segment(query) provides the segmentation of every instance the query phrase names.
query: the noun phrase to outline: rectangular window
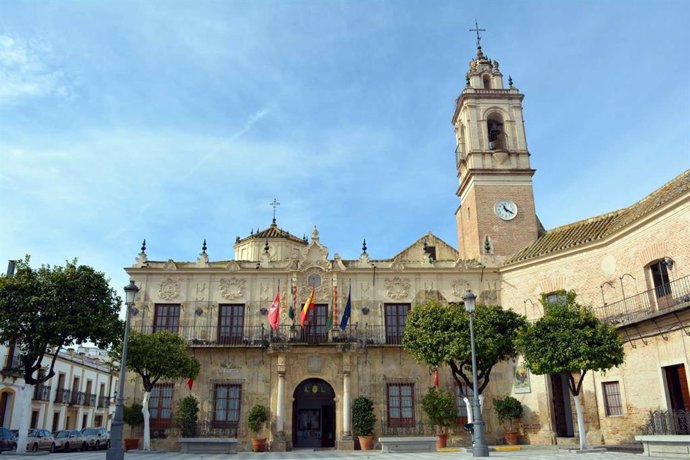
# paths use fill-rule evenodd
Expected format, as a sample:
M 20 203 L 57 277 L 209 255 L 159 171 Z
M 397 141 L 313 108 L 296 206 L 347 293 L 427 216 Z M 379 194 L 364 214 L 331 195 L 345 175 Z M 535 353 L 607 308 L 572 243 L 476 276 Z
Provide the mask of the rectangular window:
M 403 336 L 404 328 L 406 321 L 407 315 L 410 309 L 410 304 L 385 304 L 385 318 L 386 344 L 401 344 Z
M 151 428 L 164 428 L 169 426 L 172 418 L 172 407 L 173 389 L 174 387 L 172 383 L 167 383 L 163 384 L 156 384 L 152 389 L 149 402 L 149 408 L 151 424 Z
M 30 425 L 29 428 L 33 428 L 31 429 L 37 428 L 38 425 L 39 411 L 35 410 L 31 413 Z
M 464 398 L 467 397 L 471 403 L 472 393 L 471 388 L 463 384 L 464 385 L 456 385 L 455 389 L 456 401 L 456 408 L 457 424 L 463 425 L 468 422 L 468 410 Z
M 614 416 L 623 415 L 622 408 L 622 404 L 621 400 L 619 382 L 615 381 L 616 382 L 606 382 L 602 383 L 602 390 L 604 398 L 605 412 L 606 416 Z
M 656 296 L 659 299 L 671 294 L 671 289 L 667 266 L 665 260 L 661 260 L 650 265 L 650 268 Z
M 166 330 L 177 334 L 179 328 L 180 306 L 179 304 L 156 304 L 155 307 L 153 332 L 161 330 Z
M 245 308 L 243 304 L 234 304 L 232 305 L 219 305 L 219 316 L 218 339 L 218 344 L 231 344 L 238 345 L 243 343 L 244 311 Z
M 237 428 L 240 420 L 241 396 L 241 384 L 217 384 L 214 386 L 213 415 L 212 425 L 216 428 Z
M 546 302 L 549 305 L 555 305 L 559 303 L 565 302 L 567 299 L 566 295 L 564 291 L 558 291 L 556 292 L 550 293 L 545 296 Z
M 405 383 L 395 384 L 391 383 L 387 385 L 387 397 L 388 427 L 412 427 L 415 425 L 414 414 L 414 384 L 410 383 Z
M 327 334 L 327 330 L 326 326 L 328 313 L 328 304 L 315 304 L 313 308 L 310 310 L 305 323 L 305 338 L 307 343 L 321 343 L 326 342 Z

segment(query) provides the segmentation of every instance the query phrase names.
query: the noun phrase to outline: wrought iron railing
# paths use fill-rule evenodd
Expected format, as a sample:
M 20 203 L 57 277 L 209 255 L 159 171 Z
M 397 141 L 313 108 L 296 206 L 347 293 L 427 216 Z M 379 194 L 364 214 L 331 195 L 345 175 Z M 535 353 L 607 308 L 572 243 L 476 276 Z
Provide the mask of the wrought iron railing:
M 88 400 L 87 395 L 87 393 L 83 392 L 72 392 L 72 397 L 70 401 L 70 404 L 77 405 L 85 405 Z
M 39 384 L 34 387 L 34 391 L 33 398 L 34 400 L 43 401 L 49 401 L 50 397 L 51 386 Z
M 71 394 L 71 390 L 67 389 L 62 389 L 58 388 L 55 398 L 55 402 L 58 403 L 66 404 L 70 403 L 70 402 L 72 398 Z
M 658 435 L 690 435 L 690 411 L 680 410 L 668 410 L 664 411 L 658 410 L 649 412 L 646 428 L 647 434 Z
M 668 311 L 684 303 L 690 303 L 690 275 L 628 297 L 593 309 L 594 313 L 600 319 L 615 324 L 629 323 L 641 320 L 659 312 Z
M 21 373 L 23 369 L 23 365 L 21 361 L 21 356 L 14 354 L 16 355 L 10 355 L 6 356 L 5 361 L 3 365 L 2 372 L 12 372 Z
M 106 396 L 100 396 L 98 397 L 97 406 L 98 408 L 102 408 L 109 407 L 110 405 L 110 398 Z

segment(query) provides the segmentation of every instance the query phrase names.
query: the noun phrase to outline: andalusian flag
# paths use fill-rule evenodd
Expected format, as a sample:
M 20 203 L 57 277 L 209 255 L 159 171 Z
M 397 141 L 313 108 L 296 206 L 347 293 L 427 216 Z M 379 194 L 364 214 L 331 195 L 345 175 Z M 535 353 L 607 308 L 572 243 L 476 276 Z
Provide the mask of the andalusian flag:
M 345 308 L 342 317 L 340 324 L 340 329 L 344 331 L 347 327 L 347 325 L 351 315 L 351 286 L 350 284 L 348 292 L 348 296 Z
M 309 313 L 314 307 L 314 297 L 315 293 L 314 291 L 314 287 L 312 287 L 312 290 L 301 311 L 300 316 L 300 323 L 302 327 L 303 327 Z
M 294 307 L 296 303 L 296 287 L 292 287 L 292 296 L 289 307 L 288 313 L 288 317 L 291 319 L 293 324 L 294 324 L 295 316 L 295 307 Z

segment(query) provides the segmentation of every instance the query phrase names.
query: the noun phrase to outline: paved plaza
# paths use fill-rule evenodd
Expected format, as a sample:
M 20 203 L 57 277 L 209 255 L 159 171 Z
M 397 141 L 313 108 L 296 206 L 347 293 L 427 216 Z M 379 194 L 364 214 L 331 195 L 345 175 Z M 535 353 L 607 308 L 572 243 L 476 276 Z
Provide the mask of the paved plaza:
M 215 454 L 185 454 L 174 452 L 163 452 L 149 453 L 129 452 L 125 454 L 125 460 L 191 460 L 201 458 L 208 460 L 307 460 L 313 459 L 322 460 L 363 460 L 367 459 L 378 460 L 437 460 L 468 459 L 472 458 L 471 452 L 402 453 L 397 454 L 383 453 L 379 451 L 363 451 L 305 450 L 296 450 L 291 452 L 261 453 L 242 452 L 235 455 Z M 641 460 L 648 457 L 644 457 L 640 454 L 602 451 L 584 454 L 572 453 L 566 450 L 559 450 L 551 448 L 531 448 L 513 452 L 491 452 L 490 457 L 505 460 L 548 460 L 552 459 L 561 460 Z M 53 460 L 105 460 L 105 452 L 52 453 L 49 457 L 60 457 Z M 1 454 L 3 459 L 25 459 L 27 455 L 21 456 L 10 452 Z

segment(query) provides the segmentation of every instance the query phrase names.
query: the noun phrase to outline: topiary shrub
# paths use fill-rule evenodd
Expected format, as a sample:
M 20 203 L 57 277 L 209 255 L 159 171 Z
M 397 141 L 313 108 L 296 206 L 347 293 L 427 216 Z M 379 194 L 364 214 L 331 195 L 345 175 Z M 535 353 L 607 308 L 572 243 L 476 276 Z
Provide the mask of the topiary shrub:
M 359 396 L 353 400 L 352 414 L 352 418 L 354 435 L 359 436 L 369 436 L 373 435 L 376 419 L 373 408 L 373 402 L 365 396 Z
M 264 405 L 258 404 L 253 406 L 249 413 L 247 417 L 247 422 L 249 429 L 257 435 L 261 430 L 267 421 L 268 419 L 268 410 Z
M 189 438 L 197 437 L 198 429 L 197 424 L 198 420 L 199 404 L 197 400 L 194 396 L 190 395 L 179 401 L 176 422 L 177 426 L 181 431 L 182 437 Z
M 505 421 L 509 421 L 509 431 L 513 432 L 513 421 L 522 417 L 523 411 L 523 407 L 519 400 L 509 395 L 503 398 L 495 399 L 493 401 L 495 410 L 497 414 L 500 423 L 504 423 Z

